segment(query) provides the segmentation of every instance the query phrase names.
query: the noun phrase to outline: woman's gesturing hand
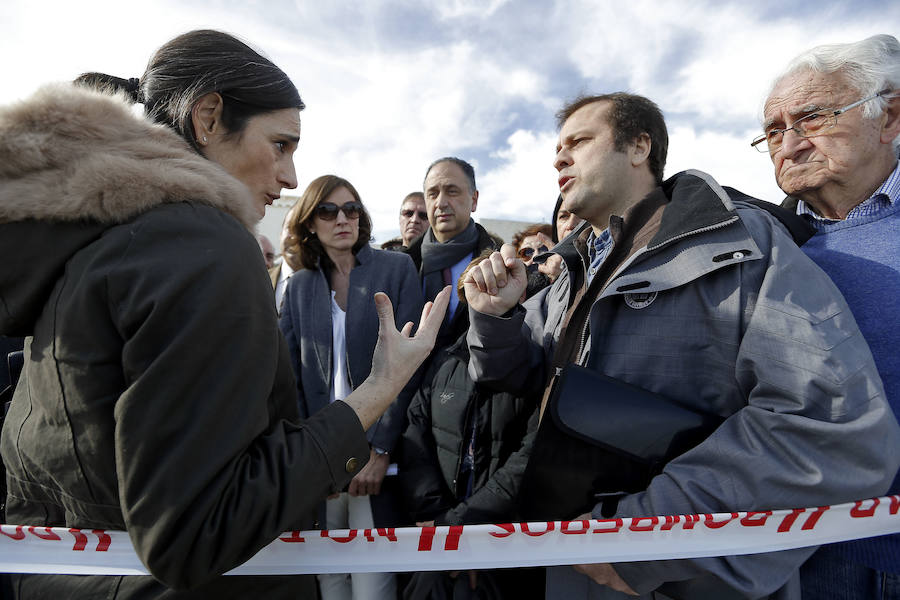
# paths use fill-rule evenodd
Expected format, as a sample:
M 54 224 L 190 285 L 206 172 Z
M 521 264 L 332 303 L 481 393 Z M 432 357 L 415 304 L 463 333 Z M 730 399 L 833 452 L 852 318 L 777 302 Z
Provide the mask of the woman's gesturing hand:
M 415 335 L 411 335 L 414 326 L 412 322 L 406 323 L 399 332 L 395 327 L 393 308 L 388 296 L 380 292 L 374 295 L 379 320 L 379 336 L 374 352 L 370 376 L 351 394 L 343 400 L 355 410 L 364 428 L 368 429 L 383 413 L 431 351 L 448 306 L 451 287 L 447 286 L 437 296 L 433 302 L 426 303 Z

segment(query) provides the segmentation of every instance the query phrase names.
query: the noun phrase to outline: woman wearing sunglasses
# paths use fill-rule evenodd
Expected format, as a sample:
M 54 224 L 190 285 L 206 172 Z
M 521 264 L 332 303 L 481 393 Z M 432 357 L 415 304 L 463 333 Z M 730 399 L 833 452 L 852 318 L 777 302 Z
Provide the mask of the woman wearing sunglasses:
M 552 232 L 552 227 L 548 224 L 535 224 L 516 234 L 513 238 L 512 243 L 516 247 L 518 257 L 523 261 L 526 266 L 531 265 L 535 256 L 546 252 L 555 245 L 551 238 Z
M 311 182 L 298 202 L 285 246 L 285 259 L 297 271 L 290 279 L 285 294 L 280 325 L 287 340 L 298 381 L 300 414 L 306 418 L 351 393 L 369 374 L 378 333 L 378 321 L 371 295 L 378 291 L 386 293 L 393 303 L 398 326 L 415 319 L 422 311 L 423 295 L 412 260 L 405 254 L 372 249 L 369 244 L 372 224 L 356 190 L 346 179 L 326 174 Z M 376 507 L 374 518 L 370 496 L 378 495 L 396 443 L 401 435 L 406 410 L 418 384 L 418 377 L 414 377 L 379 421 L 369 429 L 370 461 L 353 479 L 345 492 L 328 499 L 318 524 L 324 529 L 358 529 L 397 524 L 384 522 Z M 396 598 L 393 574 L 318 575 L 323 598 Z

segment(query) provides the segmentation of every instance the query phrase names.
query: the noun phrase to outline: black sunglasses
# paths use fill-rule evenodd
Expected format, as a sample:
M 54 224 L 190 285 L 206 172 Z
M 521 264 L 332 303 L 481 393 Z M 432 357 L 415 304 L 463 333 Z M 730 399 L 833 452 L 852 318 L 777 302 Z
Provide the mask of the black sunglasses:
M 520 259 L 526 260 L 530 258 L 534 255 L 536 251 L 533 247 L 527 246 L 519 249 L 517 254 Z M 543 253 L 548 251 L 550 249 L 545 245 L 541 245 L 537 250 L 538 253 Z
M 323 202 L 318 205 L 315 210 L 315 216 L 325 221 L 331 221 L 336 219 L 339 211 L 342 211 L 348 219 L 358 219 L 363 211 L 362 204 L 355 202 L 348 202 L 340 206 L 330 202 Z
M 416 211 L 412 209 L 401 210 L 401 216 L 405 218 L 411 218 L 414 214 L 418 215 L 419 219 L 423 220 L 427 220 L 427 213 L 423 211 Z

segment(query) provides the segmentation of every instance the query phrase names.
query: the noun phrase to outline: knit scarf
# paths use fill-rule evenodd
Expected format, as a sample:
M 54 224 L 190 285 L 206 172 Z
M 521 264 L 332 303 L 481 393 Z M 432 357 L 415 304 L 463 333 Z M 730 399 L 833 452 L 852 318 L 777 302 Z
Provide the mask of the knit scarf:
M 433 300 L 444 287 L 444 269 L 448 269 L 475 251 L 475 248 L 478 244 L 478 231 L 475 227 L 475 221 L 469 219 L 469 225 L 455 237 L 443 243 L 437 241 L 434 236 L 434 232 L 429 228 L 422 240 L 422 282 L 425 289 L 425 301 Z M 451 281 L 450 284 L 456 287 L 456 281 Z

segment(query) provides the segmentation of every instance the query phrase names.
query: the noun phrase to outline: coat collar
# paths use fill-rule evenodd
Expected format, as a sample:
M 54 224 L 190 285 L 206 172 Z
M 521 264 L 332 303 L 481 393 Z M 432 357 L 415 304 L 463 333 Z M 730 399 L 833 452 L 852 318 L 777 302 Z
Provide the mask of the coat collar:
M 733 205 L 724 189 L 708 175 L 699 171 L 685 171 L 671 177 L 644 199 L 628 209 L 625 216 L 611 216 L 611 227 L 619 229 L 624 226 L 633 227 L 634 221 L 643 217 L 645 205 L 657 202 L 660 194 L 664 196 L 665 205 L 656 230 L 648 244 L 648 250 L 657 250 L 675 241 L 712 228 L 723 227 L 739 220 Z M 585 221 L 553 250 L 565 260 L 570 270 L 583 270 L 582 262 L 585 258 L 587 250 L 586 244 L 591 232 L 591 225 Z M 637 227 L 643 227 L 644 223 L 638 223 Z

